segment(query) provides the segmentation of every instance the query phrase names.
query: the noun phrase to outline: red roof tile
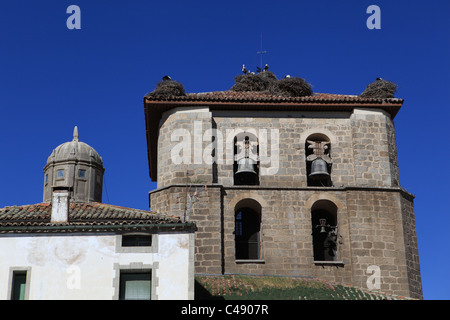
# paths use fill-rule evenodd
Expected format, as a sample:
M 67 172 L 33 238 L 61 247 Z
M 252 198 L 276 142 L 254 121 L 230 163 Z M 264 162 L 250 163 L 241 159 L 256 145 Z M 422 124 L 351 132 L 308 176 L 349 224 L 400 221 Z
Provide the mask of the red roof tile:
M 358 96 L 354 95 L 331 94 L 325 93 L 316 93 L 312 96 L 296 97 L 286 97 L 269 94 L 267 91 L 237 91 L 229 90 L 227 91 L 221 91 L 198 93 L 189 93 L 183 96 L 160 97 L 147 95 L 145 98 L 150 101 L 200 101 L 223 102 L 274 102 L 272 103 L 286 102 L 299 103 L 297 102 L 330 103 L 344 102 L 351 103 L 380 103 L 389 101 L 390 102 L 403 103 L 402 99 L 393 98 L 387 99 L 362 98 Z
M 77 202 L 71 202 L 69 212 L 69 222 L 65 224 L 59 224 L 61 230 L 69 226 L 117 226 L 146 225 L 156 225 L 178 224 L 182 223 L 179 217 L 168 216 L 143 210 L 128 208 L 107 204 L 92 202 L 87 203 Z M 35 226 L 44 227 L 55 226 L 50 222 L 52 205 L 48 203 L 40 203 L 38 204 L 7 207 L 0 209 L 0 232 L 6 232 L 7 229 L 10 232 L 14 232 L 15 228 Z

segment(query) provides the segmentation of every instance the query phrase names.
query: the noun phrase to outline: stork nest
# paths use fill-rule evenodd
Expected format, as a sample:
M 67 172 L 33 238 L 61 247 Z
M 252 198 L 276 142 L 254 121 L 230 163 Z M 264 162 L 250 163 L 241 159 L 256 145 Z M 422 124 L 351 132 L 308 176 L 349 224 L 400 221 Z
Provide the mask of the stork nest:
M 313 95 L 313 91 L 310 84 L 305 81 L 306 80 L 301 78 L 295 77 L 288 78 L 284 78 L 272 83 L 271 88 L 270 86 L 269 91 L 272 95 L 276 95 L 286 97 L 298 97 L 309 96 Z
M 185 90 L 182 84 L 179 82 L 172 80 L 163 80 L 158 83 L 155 89 L 155 90 L 148 94 L 149 97 L 153 97 L 164 98 L 172 96 L 182 96 L 186 95 Z
M 231 90 L 236 91 L 264 91 L 268 90 L 272 82 L 277 80 L 277 79 L 273 72 L 265 71 L 255 74 L 252 73 L 239 75 L 235 77 L 235 83 L 231 89 Z
M 397 86 L 395 83 L 385 80 L 381 79 L 377 79 L 376 81 L 369 84 L 364 91 L 360 95 L 361 98 L 394 98 L 394 95 L 397 90 Z
M 264 91 L 273 95 L 288 97 L 294 97 L 309 96 L 314 95 L 310 85 L 304 79 L 295 77 L 282 79 L 278 80 L 273 72 L 269 71 L 264 71 L 256 74 L 243 74 L 235 77 L 235 83 L 230 90 L 237 91 Z

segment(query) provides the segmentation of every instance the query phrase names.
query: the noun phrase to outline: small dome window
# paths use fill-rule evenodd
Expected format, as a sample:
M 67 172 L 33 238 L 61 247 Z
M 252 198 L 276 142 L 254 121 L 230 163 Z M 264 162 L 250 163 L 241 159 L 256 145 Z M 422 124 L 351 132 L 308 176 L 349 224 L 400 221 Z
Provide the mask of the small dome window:
M 86 170 L 83 169 L 79 169 L 78 173 L 78 177 L 81 178 L 86 178 Z
M 60 169 L 62 170 L 57 170 L 57 178 L 64 178 L 64 169 Z

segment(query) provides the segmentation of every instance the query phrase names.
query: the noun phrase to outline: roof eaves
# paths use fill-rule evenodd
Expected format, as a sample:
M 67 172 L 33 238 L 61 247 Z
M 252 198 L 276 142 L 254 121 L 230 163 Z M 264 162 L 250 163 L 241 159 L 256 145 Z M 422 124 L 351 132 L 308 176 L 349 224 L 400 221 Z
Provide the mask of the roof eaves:
M 148 223 L 118 224 L 87 224 L 80 225 L 67 223 L 69 224 L 53 224 L 31 225 L 0 225 L 0 233 L 58 233 L 87 232 L 125 232 L 148 231 L 152 232 L 169 231 L 173 232 L 180 231 L 195 231 L 196 227 L 195 223 L 177 223 L 155 224 Z

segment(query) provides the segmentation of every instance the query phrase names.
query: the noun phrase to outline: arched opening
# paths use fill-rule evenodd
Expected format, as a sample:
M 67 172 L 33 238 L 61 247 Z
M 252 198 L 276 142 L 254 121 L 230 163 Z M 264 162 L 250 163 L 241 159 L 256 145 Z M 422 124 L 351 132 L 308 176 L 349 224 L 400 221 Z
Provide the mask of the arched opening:
M 246 259 L 253 260 L 261 259 L 261 238 L 260 234 L 261 228 L 261 206 L 254 200 L 250 199 L 246 199 L 241 201 L 235 206 L 235 256 L 236 260 Z
M 233 168 L 234 178 L 234 185 L 259 185 L 259 145 L 257 137 L 253 134 L 248 132 L 241 132 L 234 137 L 234 164 Z
M 332 186 L 331 175 L 331 143 L 329 138 L 323 134 L 318 133 L 308 136 L 305 142 L 306 168 L 307 170 L 307 186 Z
M 337 239 L 338 234 L 337 231 L 337 206 L 332 202 L 328 200 L 319 200 L 313 204 L 311 211 L 312 233 L 313 243 L 313 247 L 314 261 L 337 261 L 338 250 Z

